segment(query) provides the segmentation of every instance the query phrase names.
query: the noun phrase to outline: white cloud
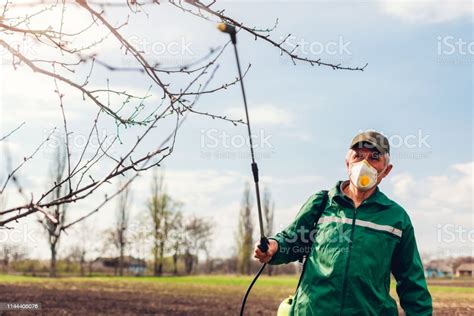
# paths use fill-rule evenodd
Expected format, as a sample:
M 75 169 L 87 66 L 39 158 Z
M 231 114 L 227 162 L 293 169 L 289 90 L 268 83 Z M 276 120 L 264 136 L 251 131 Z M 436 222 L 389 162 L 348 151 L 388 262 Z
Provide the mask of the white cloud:
M 469 231 L 474 230 L 473 189 L 473 174 L 474 162 L 450 165 L 442 174 L 423 178 L 416 178 L 408 173 L 395 176 L 391 179 L 395 199 L 405 208 L 410 215 L 419 239 L 420 248 L 433 252 L 437 252 L 441 249 L 448 250 L 448 255 L 470 255 L 474 250 L 471 244 L 469 248 L 465 241 Z M 444 238 L 455 236 L 454 240 Z M 448 230 L 459 231 L 451 234 Z
M 408 174 L 403 174 L 395 176 L 391 179 L 393 185 L 394 193 L 400 200 L 415 208 L 417 212 L 421 212 L 432 217 L 436 217 L 438 209 L 445 209 L 450 210 L 455 217 L 459 214 L 466 215 L 472 215 L 473 175 L 474 162 L 467 162 L 469 163 L 456 164 L 449 167 L 443 174 L 419 179 L 417 179 Z
M 15 70 L 4 66 L 2 70 L 3 73 L 0 85 L 3 92 L 1 105 L 2 109 L 1 124 L 5 124 L 5 128 L 16 126 L 21 122 L 34 123 L 62 123 L 62 116 L 58 96 L 54 91 L 55 90 L 54 81 L 41 75 L 34 75 L 30 69 L 24 68 L 19 68 Z M 71 120 L 76 119 L 81 116 L 83 112 L 89 109 L 95 109 L 94 106 L 83 101 L 81 96 L 77 91 L 70 87 L 61 85 L 61 93 L 66 93 L 64 101 L 66 117 Z
M 470 0 L 441 1 L 439 0 L 420 0 L 416 1 L 404 0 L 381 0 L 381 7 L 384 12 L 397 17 L 409 23 L 440 23 L 463 18 L 472 17 L 474 11 L 472 3 Z
M 236 185 L 241 186 L 247 178 L 241 175 L 236 172 L 230 171 L 204 170 L 161 170 L 164 174 L 165 180 L 165 184 L 169 193 L 174 196 L 184 196 L 185 194 L 187 201 L 189 197 L 210 196 L 216 193 L 223 191 L 223 188 L 228 188 Z M 149 187 L 151 179 L 150 177 L 140 177 L 140 179 L 134 182 L 134 186 L 145 187 Z M 146 196 L 149 192 L 141 190 L 141 192 Z
M 68 48 L 82 49 L 90 46 L 95 43 L 94 47 L 110 48 L 111 44 L 107 40 L 103 41 L 99 40 L 111 33 L 99 23 L 94 23 L 93 19 L 88 11 L 71 2 L 67 4 L 64 8 L 61 4 L 57 5 L 43 6 L 18 6 L 22 1 L 16 0 L 14 4 L 10 4 L 6 17 L 11 19 L 15 22 L 14 17 L 31 16 L 27 23 L 22 23 L 17 26 L 21 28 L 26 28 L 25 24 L 31 29 L 42 30 L 50 28 L 56 31 L 61 30 L 65 35 L 61 39 L 63 44 L 67 45 Z M 18 46 L 23 55 L 32 59 L 40 59 L 46 56 L 50 59 L 58 51 L 49 45 L 41 44 L 33 37 L 24 37 L 24 34 L 12 32 L 5 37 L 5 41 L 14 47 Z M 126 15 L 124 12 L 121 17 L 126 21 Z M 9 53 L 1 54 L 10 59 Z M 73 37 L 66 34 L 75 34 Z M 114 24 L 113 19 L 110 23 Z M 1 53 L 5 52 L 1 49 Z M 47 6 L 48 9 L 44 10 Z
M 395 195 L 399 197 L 404 199 L 408 199 L 410 195 L 411 190 L 413 190 L 416 186 L 416 182 L 412 176 L 408 174 L 405 173 L 403 174 L 396 175 L 391 178 L 391 182 L 392 182 Z

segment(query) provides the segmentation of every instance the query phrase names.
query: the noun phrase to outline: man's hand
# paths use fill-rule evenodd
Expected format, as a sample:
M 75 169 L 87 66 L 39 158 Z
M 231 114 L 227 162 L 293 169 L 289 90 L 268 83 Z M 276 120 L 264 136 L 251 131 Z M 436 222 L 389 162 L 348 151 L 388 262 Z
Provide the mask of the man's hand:
M 261 242 L 257 242 L 255 245 L 254 254 L 254 258 L 258 259 L 261 263 L 268 263 L 271 259 L 273 255 L 277 252 L 279 247 L 277 241 L 272 239 L 269 239 L 268 249 L 265 253 L 261 251 L 258 247 L 259 243 Z

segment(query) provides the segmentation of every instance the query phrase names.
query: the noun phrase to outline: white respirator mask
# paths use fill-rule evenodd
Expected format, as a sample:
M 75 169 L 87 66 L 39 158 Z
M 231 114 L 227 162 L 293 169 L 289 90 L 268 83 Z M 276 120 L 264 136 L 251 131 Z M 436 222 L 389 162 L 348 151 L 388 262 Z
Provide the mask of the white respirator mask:
M 359 190 L 364 191 L 370 190 L 372 188 L 377 184 L 378 175 L 378 171 L 367 162 L 367 159 L 359 162 L 351 164 L 350 169 L 349 176 L 351 181 Z

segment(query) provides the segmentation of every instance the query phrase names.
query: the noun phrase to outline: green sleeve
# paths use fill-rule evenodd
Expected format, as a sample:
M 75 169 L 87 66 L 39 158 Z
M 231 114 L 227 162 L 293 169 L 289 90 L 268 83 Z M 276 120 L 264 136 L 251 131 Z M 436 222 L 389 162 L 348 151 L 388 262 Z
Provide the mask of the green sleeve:
M 417 247 L 413 227 L 410 222 L 405 230 L 403 230 L 400 242 L 395 250 L 392 260 L 392 272 L 397 282 L 396 289 L 400 300 L 400 304 L 404 310 L 407 316 L 417 315 L 416 316 L 432 315 L 432 299 L 427 287 L 423 267 Z
M 322 191 L 312 195 L 301 208 L 293 222 L 285 229 L 269 239 L 273 239 L 277 241 L 279 246 L 278 252 L 274 254 L 269 264 L 274 265 L 283 264 L 298 260 L 308 251 L 311 244 L 309 237 L 315 234 L 311 234 L 311 233 L 315 226 L 315 220 L 317 216 L 317 212 L 321 208 L 321 204 L 324 199 L 324 193 Z

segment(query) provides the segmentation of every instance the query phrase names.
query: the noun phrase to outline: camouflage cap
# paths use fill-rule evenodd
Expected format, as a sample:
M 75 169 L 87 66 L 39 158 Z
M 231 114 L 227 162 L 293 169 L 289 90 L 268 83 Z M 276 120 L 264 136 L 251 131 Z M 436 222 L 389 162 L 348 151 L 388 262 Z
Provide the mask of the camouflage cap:
M 372 148 L 383 154 L 390 154 L 390 147 L 388 139 L 382 134 L 378 132 L 374 131 L 368 131 L 357 134 L 352 140 L 350 148 L 353 149 L 357 145 L 360 147 Z

